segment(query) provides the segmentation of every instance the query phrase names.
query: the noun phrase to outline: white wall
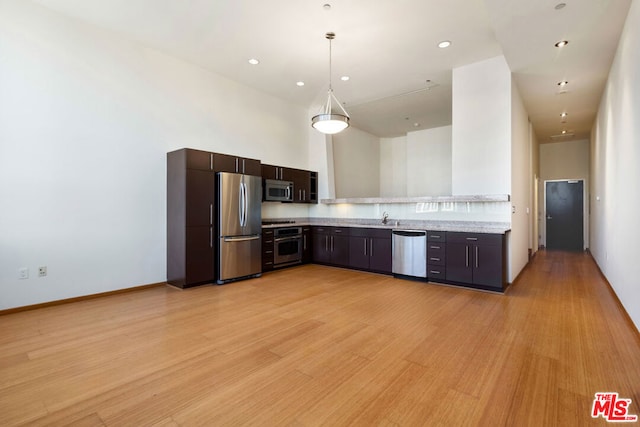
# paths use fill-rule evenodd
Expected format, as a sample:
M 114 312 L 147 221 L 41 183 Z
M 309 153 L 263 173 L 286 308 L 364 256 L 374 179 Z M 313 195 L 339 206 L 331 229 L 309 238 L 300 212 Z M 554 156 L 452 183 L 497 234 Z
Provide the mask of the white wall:
M 394 138 L 381 138 L 380 143 L 380 197 L 402 197 L 407 196 L 407 169 L 406 165 L 407 153 L 407 135 Z
M 0 204 L 0 310 L 164 281 L 166 277 L 166 152 L 185 147 L 230 153 L 303 168 L 308 167 L 308 111 L 223 78 L 195 66 L 122 39 L 109 32 L 64 17 L 29 2 L 0 2 Z M 18 280 L 18 270 L 23 267 L 30 268 L 29 280 Z M 48 276 L 37 278 L 37 267 L 47 265 Z
M 408 133 L 406 137 L 406 165 L 405 170 L 407 174 L 406 181 L 407 185 L 406 196 L 428 196 L 451 195 L 452 158 L 451 149 L 452 125 L 437 128 L 427 129 Z
M 511 192 L 512 215 L 511 220 L 511 231 L 509 235 L 509 282 L 512 283 L 528 261 L 530 223 L 533 217 L 530 213 L 531 186 L 531 180 L 530 137 L 528 115 L 516 86 L 512 82 L 511 99 Z
M 350 127 L 341 133 L 333 135 L 333 156 L 335 187 L 336 198 L 351 197 L 378 197 L 380 192 L 379 186 L 380 178 L 380 141 L 378 137 L 354 127 Z
M 499 194 L 511 194 L 511 72 L 503 56 L 498 56 L 487 60 L 453 69 L 452 130 L 452 195 Z
M 539 156 L 539 143 L 532 125 L 529 122 L 529 136 L 530 144 L 529 148 L 530 152 L 530 197 L 530 233 L 529 246 L 533 253 L 537 252 L 539 245 L 539 220 L 540 216 L 539 199 L 538 191 L 540 179 Z
M 592 131 L 591 150 L 591 218 L 590 251 L 638 329 L 640 329 L 640 265 L 637 248 L 640 240 L 640 227 L 638 223 L 638 214 L 640 207 L 638 184 L 640 179 L 640 86 L 638 79 L 640 69 L 640 2 L 634 1 L 631 5 L 617 51 L 601 101 L 596 121 Z
M 584 206 L 583 213 L 584 225 L 583 240 L 585 249 L 589 247 L 589 213 L 588 204 L 589 200 L 590 150 L 590 144 L 589 140 L 572 141 L 540 144 L 540 186 L 539 190 L 540 206 L 542 213 L 540 225 L 541 244 L 546 245 L 546 230 L 545 189 L 545 181 L 550 180 L 584 180 Z

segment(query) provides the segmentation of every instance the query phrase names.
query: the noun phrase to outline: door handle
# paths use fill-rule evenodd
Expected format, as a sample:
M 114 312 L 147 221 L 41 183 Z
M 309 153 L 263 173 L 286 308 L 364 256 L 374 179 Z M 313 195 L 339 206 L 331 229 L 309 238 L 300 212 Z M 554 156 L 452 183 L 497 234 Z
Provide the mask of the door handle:
M 243 210 L 244 206 L 243 201 L 243 191 L 242 184 L 241 182 L 238 188 L 239 193 L 238 194 L 238 211 L 239 221 L 241 228 L 243 225 Z
M 251 241 L 260 239 L 260 235 L 253 235 L 255 236 L 245 237 L 225 237 L 224 240 L 226 242 L 238 242 Z
M 244 202 L 245 206 L 244 215 L 244 226 L 247 226 L 249 209 L 249 203 L 248 192 L 246 183 L 243 183 L 244 193 Z

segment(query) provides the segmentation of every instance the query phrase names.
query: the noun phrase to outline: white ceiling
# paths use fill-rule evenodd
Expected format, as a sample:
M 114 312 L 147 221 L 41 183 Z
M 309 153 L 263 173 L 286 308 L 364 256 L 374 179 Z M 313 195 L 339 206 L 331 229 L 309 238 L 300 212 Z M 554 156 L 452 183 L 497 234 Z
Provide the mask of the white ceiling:
M 328 84 L 328 42 L 323 36 L 328 30 L 337 33 L 333 45 L 333 85 L 335 93 L 350 114 L 354 126 L 382 137 L 400 136 L 410 131 L 451 124 L 451 69 L 502 54 L 507 59 L 540 142 L 549 142 L 564 129 L 579 139 L 588 137 L 631 0 L 564 0 L 566 7 L 556 11 L 557 0 L 397 0 L 392 2 L 364 0 L 36 0 L 39 4 L 199 65 L 232 79 L 304 106 L 324 101 Z M 560 94 L 556 82 L 569 80 L 565 93 Z M 440 40 L 450 40 L 453 44 L 444 50 L 436 47 Z M 565 38 L 570 43 L 560 50 L 554 43 Z M 256 67 L 247 63 L 248 58 L 258 58 L 261 62 Z M 559 115 L 563 110 L 570 113 L 563 124 Z M 351 76 L 348 82 L 340 81 L 342 75 Z M 295 85 L 300 79 L 306 83 L 302 88 Z

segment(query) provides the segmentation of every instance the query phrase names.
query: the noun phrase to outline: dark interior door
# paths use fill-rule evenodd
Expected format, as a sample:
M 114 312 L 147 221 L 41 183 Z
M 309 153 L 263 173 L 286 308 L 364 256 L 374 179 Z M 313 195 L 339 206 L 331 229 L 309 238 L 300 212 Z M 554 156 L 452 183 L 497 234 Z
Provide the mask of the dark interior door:
M 583 181 L 579 180 L 569 181 L 549 181 L 545 183 L 546 187 L 546 241 L 548 249 L 553 249 L 577 251 L 583 251 L 583 211 L 584 207 L 583 196 Z

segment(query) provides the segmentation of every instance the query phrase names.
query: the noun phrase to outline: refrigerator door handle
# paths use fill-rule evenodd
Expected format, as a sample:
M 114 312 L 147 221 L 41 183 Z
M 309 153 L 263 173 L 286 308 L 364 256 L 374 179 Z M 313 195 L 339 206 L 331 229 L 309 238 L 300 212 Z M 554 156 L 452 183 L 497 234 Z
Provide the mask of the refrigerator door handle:
M 244 201 L 243 220 L 243 227 L 247 225 L 247 221 L 249 208 L 248 203 L 249 203 L 248 196 L 247 187 L 246 183 L 242 182 L 244 198 L 243 196 Z
M 238 215 L 240 227 L 243 227 L 243 211 L 244 207 L 243 194 L 243 190 L 242 183 L 240 183 L 238 189 L 239 193 L 238 198 Z
M 253 236 L 241 237 L 224 237 L 224 241 L 227 242 L 238 242 L 249 241 L 258 240 L 260 237 L 260 235 L 251 235 Z

